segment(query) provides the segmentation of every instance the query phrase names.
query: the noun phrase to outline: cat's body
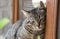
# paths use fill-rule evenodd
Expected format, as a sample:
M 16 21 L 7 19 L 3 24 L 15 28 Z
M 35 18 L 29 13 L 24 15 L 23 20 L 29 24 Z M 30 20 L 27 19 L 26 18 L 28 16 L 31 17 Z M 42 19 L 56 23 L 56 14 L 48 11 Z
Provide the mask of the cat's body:
M 23 20 L 20 20 L 18 21 L 14 24 L 12 26 L 6 33 L 5 36 L 3 33 L 3 37 L 6 39 L 15 39 L 16 37 L 16 33 L 19 27 L 21 27 Z

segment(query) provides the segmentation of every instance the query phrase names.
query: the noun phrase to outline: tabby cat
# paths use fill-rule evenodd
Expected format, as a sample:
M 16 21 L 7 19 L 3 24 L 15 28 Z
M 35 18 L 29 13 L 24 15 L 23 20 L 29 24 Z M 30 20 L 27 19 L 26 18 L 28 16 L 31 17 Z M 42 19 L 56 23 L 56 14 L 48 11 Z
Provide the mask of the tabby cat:
M 20 11 L 26 16 L 26 18 L 23 22 L 20 20 L 13 26 L 11 26 L 13 27 L 9 29 L 7 33 L 4 37 L 6 38 L 4 39 L 37 39 L 37 36 L 40 35 L 40 38 L 43 39 L 44 39 L 44 35 L 45 27 L 45 21 L 46 13 L 45 15 L 46 11 L 46 7 L 45 9 L 43 2 L 40 2 L 40 7 L 34 9 L 30 11 L 27 11 L 27 12 L 23 10 Z
M 22 25 L 22 26 L 18 29 L 17 34 L 16 38 L 17 37 L 16 39 L 34 39 L 34 35 L 40 32 L 42 30 L 38 28 L 38 22 L 37 22 L 32 14 L 24 11 L 22 9 L 22 11 L 27 18 L 25 19 Z
M 38 32 L 40 32 L 40 29 L 38 27 L 38 23 L 35 19 L 31 13 L 26 12 L 23 10 L 21 10 L 23 13 L 27 18 L 23 21 L 22 25 L 18 24 L 14 24 L 16 25 L 14 26 L 9 30 L 8 31 L 6 35 L 5 34 L 5 39 L 34 39 L 34 35 Z M 18 27 L 16 27 L 17 25 Z M 21 27 L 19 27 L 19 26 L 20 26 Z

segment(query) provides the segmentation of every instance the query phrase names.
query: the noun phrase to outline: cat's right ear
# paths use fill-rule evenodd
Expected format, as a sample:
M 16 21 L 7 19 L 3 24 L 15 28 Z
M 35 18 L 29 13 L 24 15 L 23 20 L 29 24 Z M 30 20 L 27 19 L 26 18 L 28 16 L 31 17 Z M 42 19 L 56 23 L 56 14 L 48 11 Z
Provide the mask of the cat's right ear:
M 31 16 L 29 14 L 29 13 L 23 10 L 20 11 L 27 17 Z

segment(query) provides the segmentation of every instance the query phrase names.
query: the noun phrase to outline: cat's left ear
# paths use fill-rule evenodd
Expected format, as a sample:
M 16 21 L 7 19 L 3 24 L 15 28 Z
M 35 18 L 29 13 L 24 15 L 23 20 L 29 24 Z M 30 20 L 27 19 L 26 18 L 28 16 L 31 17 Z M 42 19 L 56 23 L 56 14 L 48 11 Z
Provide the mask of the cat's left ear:
M 30 15 L 29 13 L 23 10 L 20 11 L 27 17 L 31 16 Z
M 40 8 L 45 8 L 45 4 L 42 2 L 44 1 L 40 1 Z

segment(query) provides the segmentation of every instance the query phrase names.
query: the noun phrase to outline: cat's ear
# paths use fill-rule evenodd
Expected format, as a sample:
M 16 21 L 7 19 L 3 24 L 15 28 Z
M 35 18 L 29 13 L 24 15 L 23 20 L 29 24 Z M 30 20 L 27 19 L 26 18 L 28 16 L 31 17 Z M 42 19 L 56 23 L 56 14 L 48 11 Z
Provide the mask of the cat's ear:
M 40 1 L 40 8 L 45 8 L 45 6 L 43 2 L 44 1 Z
M 29 13 L 23 10 L 20 11 L 27 17 L 31 16 L 29 14 Z

